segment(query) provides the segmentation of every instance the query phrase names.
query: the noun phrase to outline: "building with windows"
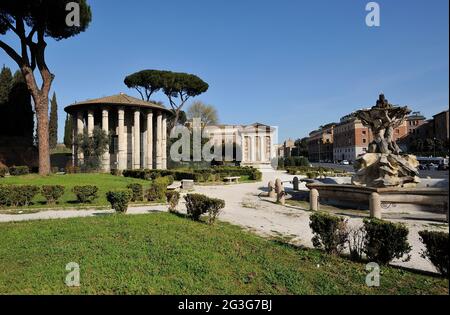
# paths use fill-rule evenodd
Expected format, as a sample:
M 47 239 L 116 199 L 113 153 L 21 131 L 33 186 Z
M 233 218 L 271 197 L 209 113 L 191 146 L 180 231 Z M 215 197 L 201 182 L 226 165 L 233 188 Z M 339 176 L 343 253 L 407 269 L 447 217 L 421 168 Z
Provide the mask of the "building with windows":
M 311 162 L 330 161 L 334 161 L 333 143 L 334 145 L 334 129 L 336 125 L 335 123 L 331 123 L 321 127 L 321 128 L 310 133 L 307 142 L 309 159 Z
M 100 128 L 108 134 L 110 138 L 109 150 L 102 156 L 102 168 L 106 173 L 112 169 L 122 170 L 147 168 L 152 169 L 167 169 L 167 118 L 172 112 L 160 105 L 144 101 L 122 93 L 117 95 L 72 104 L 64 109 L 73 118 L 73 139 L 77 139 L 77 135 L 87 132 L 92 135 L 95 127 Z M 85 158 L 74 140 L 72 151 L 73 166 L 80 166 Z

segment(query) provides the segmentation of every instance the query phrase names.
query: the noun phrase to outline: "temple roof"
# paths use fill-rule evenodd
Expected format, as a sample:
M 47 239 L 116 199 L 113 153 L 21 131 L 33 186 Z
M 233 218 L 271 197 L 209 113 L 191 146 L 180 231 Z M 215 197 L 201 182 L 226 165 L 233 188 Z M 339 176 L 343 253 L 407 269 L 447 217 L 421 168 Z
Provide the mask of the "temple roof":
M 144 101 L 140 99 L 121 93 L 119 94 L 105 97 L 96 99 L 93 99 L 75 103 L 66 107 L 65 111 L 69 113 L 70 112 L 81 107 L 84 107 L 103 106 L 101 105 L 110 106 L 140 107 L 151 109 L 161 110 L 172 113 L 172 112 L 163 106 L 155 103 Z

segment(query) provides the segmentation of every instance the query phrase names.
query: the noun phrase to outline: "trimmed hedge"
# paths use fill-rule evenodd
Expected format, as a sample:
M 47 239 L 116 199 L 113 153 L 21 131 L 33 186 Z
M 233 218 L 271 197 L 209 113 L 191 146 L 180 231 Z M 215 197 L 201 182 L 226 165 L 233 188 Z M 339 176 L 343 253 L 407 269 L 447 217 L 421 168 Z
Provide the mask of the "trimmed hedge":
M 147 169 L 139 170 L 129 170 L 123 171 L 123 176 L 128 177 L 147 180 L 154 180 L 160 177 L 173 176 L 174 180 L 180 181 L 184 179 L 189 180 L 193 180 L 197 182 L 215 182 L 223 180 L 224 177 L 235 176 L 247 176 L 251 180 L 262 180 L 262 173 L 257 169 L 249 167 L 235 167 L 221 166 L 219 167 L 213 167 L 209 169 L 197 170 L 186 170 L 182 169 L 166 170 L 151 170 Z
M 38 186 L 28 185 L 2 185 L 0 188 L 0 207 L 10 207 L 8 206 L 17 207 L 21 207 L 30 205 L 35 196 L 39 193 L 40 190 Z
M 225 206 L 225 201 L 220 199 L 210 198 L 204 195 L 198 194 L 189 194 L 184 197 L 186 202 L 187 214 L 192 220 L 196 221 L 200 221 L 200 217 L 204 214 L 208 213 L 208 223 L 213 224 L 220 213 L 220 212 Z
M 408 242 L 409 229 L 403 224 L 399 223 L 394 223 L 377 219 L 365 219 L 364 222 L 365 237 L 364 244 L 364 251 L 369 261 L 383 264 L 387 264 L 394 259 L 399 259 L 406 255 L 411 251 L 411 247 Z M 408 255 L 405 261 L 409 260 L 411 256 Z
M 314 235 L 312 241 L 314 247 L 321 249 L 323 248 L 328 254 L 339 254 L 343 251 L 348 240 L 349 234 L 347 226 L 347 222 L 344 218 L 328 214 L 328 213 L 317 212 L 310 216 L 310 227 Z
M 133 196 L 133 194 L 132 190 L 128 189 L 123 189 L 125 190 L 120 190 L 110 191 L 106 193 L 106 197 L 112 208 L 117 212 L 122 213 L 126 213 L 128 209 L 128 205 L 131 200 Z
M 449 234 L 444 232 L 423 231 L 419 232 L 421 240 L 425 245 L 427 249 L 422 252 L 422 257 L 430 260 L 431 262 L 441 274 L 447 277 L 449 276 Z
M 127 186 L 127 189 L 129 189 L 132 191 L 132 195 L 131 200 L 133 202 L 143 201 L 144 198 L 143 187 L 141 184 L 137 183 L 132 183 Z
M 98 197 L 97 192 L 98 194 L 98 187 L 91 185 L 88 185 L 84 186 L 76 186 L 73 188 L 73 192 L 76 196 L 79 203 L 90 203 Z
M 28 166 L 13 166 L 9 168 L 9 172 L 11 176 L 17 176 L 26 175 L 30 173 L 30 170 Z
M 165 176 L 167 177 L 159 177 L 153 180 L 146 194 L 148 202 L 149 201 L 155 201 L 164 202 L 166 198 L 167 187 L 173 183 L 173 177 L 169 176 Z
M 42 186 L 41 189 L 41 193 L 45 198 L 48 204 L 52 205 L 57 203 L 58 201 L 63 195 L 65 191 L 65 187 L 63 186 L 58 185 L 50 186 L 52 185 L 48 185 L 46 186 Z

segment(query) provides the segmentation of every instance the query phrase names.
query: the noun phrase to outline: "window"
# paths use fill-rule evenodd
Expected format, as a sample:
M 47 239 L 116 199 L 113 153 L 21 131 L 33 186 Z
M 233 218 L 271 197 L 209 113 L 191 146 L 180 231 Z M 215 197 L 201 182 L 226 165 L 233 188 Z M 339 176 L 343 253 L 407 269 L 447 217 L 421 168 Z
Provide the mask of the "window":
M 362 131 L 362 134 L 365 135 L 368 133 L 366 131 Z
M 364 139 L 362 140 L 365 145 L 367 142 L 367 141 L 368 140 Z

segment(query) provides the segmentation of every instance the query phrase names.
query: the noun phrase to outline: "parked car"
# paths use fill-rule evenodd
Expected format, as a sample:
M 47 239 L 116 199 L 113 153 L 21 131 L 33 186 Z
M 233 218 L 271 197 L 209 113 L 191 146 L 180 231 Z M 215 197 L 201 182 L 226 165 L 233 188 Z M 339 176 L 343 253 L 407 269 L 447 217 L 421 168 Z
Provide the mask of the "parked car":
M 350 162 L 347 160 L 343 160 L 342 162 L 341 160 L 341 165 L 350 165 Z
M 439 171 L 448 171 L 449 169 L 449 165 L 444 164 L 440 164 L 438 168 Z

